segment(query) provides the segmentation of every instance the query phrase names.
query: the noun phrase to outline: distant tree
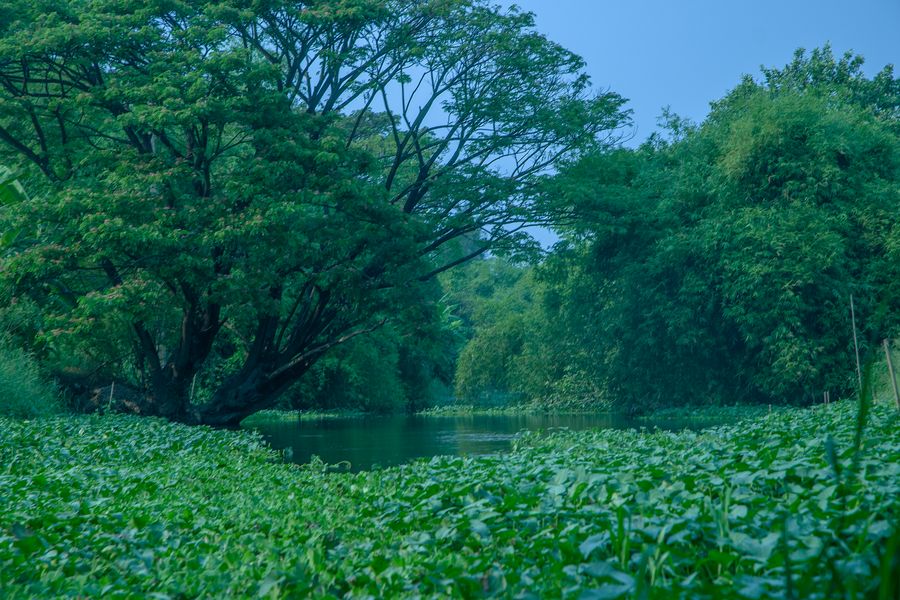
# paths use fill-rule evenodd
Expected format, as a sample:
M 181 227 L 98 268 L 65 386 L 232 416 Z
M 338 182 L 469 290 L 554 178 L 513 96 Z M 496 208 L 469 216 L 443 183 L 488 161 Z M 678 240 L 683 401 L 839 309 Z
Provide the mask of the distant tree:
M 502 12 L 481 0 L 160 1 L 10 0 L 0 5 L 0 161 L 18 170 L 31 198 L 2 209 L 2 224 L 8 231 L 27 224 L 39 230 L 2 263 L 3 282 L 13 296 L 38 303 L 46 318 L 35 342 L 76 373 L 102 371 L 139 391 L 138 412 L 193 423 L 228 426 L 272 404 L 331 348 L 412 311 L 421 316 L 420 283 L 491 249 L 500 252 L 530 248 L 522 225 L 539 220 L 532 206 L 536 184 L 560 160 L 609 140 L 626 119 L 621 98 L 612 92 L 592 96 L 581 59 L 534 32 L 532 16 L 513 10 Z M 225 374 L 205 403 L 190 403 L 192 383 L 214 354 Z
M 546 400 L 552 383 L 563 376 L 567 365 L 558 348 L 566 342 L 546 319 L 547 288 L 536 279 L 534 266 L 512 263 L 500 258 L 492 257 L 485 260 L 475 261 L 443 278 L 450 299 L 457 302 L 465 342 L 459 351 L 455 372 L 455 392 L 458 401 L 473 404 L 513 404 L 536 399 Z
M 341 344 L 325 355 L 279 400 L 278 406 L 295 409 L 345 409 L 384 413 L 400 411 L 414 412 L 446 400 L 450 393 L 453 377 L 453 367 L 458 341 L 457 331 L 459 322 L 449 311 L 450 307 L 437 298 L 441 314 L 437 320 L 423 314 L 413 334 L 405 330 L 404 324 L 388 324 L 376 331 Z

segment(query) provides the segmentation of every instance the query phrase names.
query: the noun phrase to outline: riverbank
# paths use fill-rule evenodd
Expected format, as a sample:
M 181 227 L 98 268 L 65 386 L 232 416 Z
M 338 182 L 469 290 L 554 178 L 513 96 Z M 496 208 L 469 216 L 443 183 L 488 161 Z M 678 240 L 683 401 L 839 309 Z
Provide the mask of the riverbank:
M 661 420 L 677 420 L 692 419 L 716 421 L 727 420 L 736 421 L 741 419 L 761 417 L 774 411 L 786 410 L 782 407 L 738 405 L 734 406 L 693 406 L 663 409 L 632 417 L 644 421 Z M 618 414 L 610 411 L 586 410 L 550 410 L 539 405 L 523 405 L 500 407 L 482 407 L 464 404 L 451 404 L 424 409 L 416 412 L 416 416 L 442 417 L 489 416 L 544 415 L 573 415 Z M 383 416 L 384 413 L 370 413 L 346 410 L 310 410 L 306 411 L 294 410 L 271 409 L 258 412 L 248 417 L 242 422 L 242 426 L 249 427 L 262 423 L 308 421 L 342 418 L 357 418 L 373 416 Z
M 707 421 L 726 421 L 735 422 L 743 419 L 760 417 L 776 411 L 786 410 L 784 407 L 777 407 L 754 405 L 736 405 L 732 406 L 690 406 L 655 410 L 650 413 L 628 417 L 639 421 L 686 420 L 691 419 Z M 601 414 L 620 415 L 624 413 L 608 410 L 551 410 L 535 404 L 518 406 L 488 408 L 469 405 L 447 405 L 422 410 L 415 414 L 423 416 L 444 416 L 448 417 L 469 416 L 496 416 L 549 414 L 554 415 L 586 415 Z
M 700 432 L 660 433 L 608 430 L 524 437 L 509 455 L 474 458 L 448 457 L 365 473 L 325 473 L 322 465 L 286 465 L 252 433 L 208 430 L 125 416 L 86 416 L 27 421 L 0 419 L 0 587 L 2 597 L 142 597 L 154 592 L 170 597 L 373 596 L 377 597 L 518 595 L 583 598 L 653 597 L 732 598 L 786 597 L 822 598 L 898 592 L 887 587 L 900 573 L 894 558 L 900 541 L 900 425 L 895 409 L 874 406 L 857 455 L 854 450 L 856 406 L 842 402 L 806 411 L 791 410 Z
M 241 427 L 252 427 L 261 423 L 284 422 L 311 421 L 340 418 L 356 418 L 368 416 L 372 414 L 359 411 L 341 410 L 308 410 L 306 411 L 294 410 L 270 409 L 257 412 L 244 419 L 241 423 Z
M 370 413 L 352 410 L 295 410 L 271 409 L 258 412 L 248 417 L 242 421 L 241 426 L 252 427 L 261 423 L 282 422 L 288 422 L 342 418 L 354 418 L 378 416 L 384 416 L 386 413 Z M 551 412 L 535 406 L 515 406 L 490 408 L 476 407 L 472 405 L 446 405 L 421 410 L 416 412 L 416 416 L 445 416 L 450 417 L 475 415 L 480 416 L 501 416 L 543 414 Z M 564 411 L 560 413 L 553 412 L 553 414 L 593 414 L 598 411 Z

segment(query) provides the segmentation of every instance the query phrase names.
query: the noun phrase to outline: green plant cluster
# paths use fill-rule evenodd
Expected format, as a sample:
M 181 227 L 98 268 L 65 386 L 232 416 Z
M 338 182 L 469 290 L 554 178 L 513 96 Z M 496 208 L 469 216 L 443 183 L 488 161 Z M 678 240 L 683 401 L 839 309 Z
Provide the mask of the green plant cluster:
M 440 417 L 475 416 L 497 416 L 538 414 L 544 412 L 540 406 L 534 405 L 518 405 L 502 407 L 484 407 L 468 404 L 452 404 L 448 405 L 437 406 L 422 410 L 416 413 L 421 416 Z
M 356 410 L 374 413 L 386 413 L 426 406 L 446 396 L 453 379 L 454 339 L 452 332 L 446 331 L 440 315 L 416 315 L 417 335 L 413 338 L 403 335 L 397 328 L 388 326 L 364 336 L 357 337 L 337 347 L 317 362 L 280 400 L 278 405 L 308 411 Z M 438 306 L 441 302 L 433 292 L 430 302 Z
M 739 420 L 762 417 L 774 411 L 782 411 L 785 407 L 777 406 L 743 405 L 738 404 L 731 406 L 693 406 L 662 408 L 637 418 L 642 420 L 653 421 L 675 419 L 679 420 L 694 419 L 702 421 L 716 419 L 728 422 L 735 422 Z
M 837 403 L 808 411 L 790 410 L 734 425 L 695 432 L 646 434 L 609 430 L 523 438 L 511 454 L 478 458 L 442 457 L 397 468 L 360 473 L 326 473 L 323 465 L 286 465 L 254 435 L 170 424 L 161 420 L 120 416 L 65 417 L 31 421 L 0 420 L 0 595 L 6 598 L 80 596 L 101 597 L 370 597 L 759 598 L 892 598 L 897 592 L 900 497 L 900 439 L 896 410 L 875 405 L 856 452 L 856 406 Z
M 258 424 L 280 422 L 318 421 L 328 419 L 334 419 L 360 417 L 364 417 L 367 413 L 359 411 L 341 410 L 290 410 L 268 409 L 255 413 L 241 422 L 242 427 L 251 427 Z
M 0 335 L 0 416 L 19 418 L 30 418 L 47 416 L 60 412 L 61 408 L 57 387 L 45 377 L 35 359 L 4 336 Z

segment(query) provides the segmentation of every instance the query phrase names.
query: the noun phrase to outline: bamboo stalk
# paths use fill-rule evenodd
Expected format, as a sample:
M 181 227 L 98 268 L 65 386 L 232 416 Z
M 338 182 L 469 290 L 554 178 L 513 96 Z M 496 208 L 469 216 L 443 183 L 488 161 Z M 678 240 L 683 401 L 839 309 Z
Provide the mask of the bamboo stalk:
M 114 397 L 115 385 L 115 381 L 111 382 L 110 391 L 106 411 L 110 412 L 112 409 Z
M 857 332 L 855 317 L 855 309 L 853 297 L 851 293 L 850 298 L 851 315 L 853 332 L 853 338 L 855 350 L 858 379 L 858 388 L 860 395 L 862 392 L 862 387 L 861 370 Z
M 884 339 L 883 343 L 889 375 L 891 382 L 896 406 L 900 411 L 900 392 L 898 392 L 898 385 L 895 371 L 892 362 L 890 343 L 888 339 Z

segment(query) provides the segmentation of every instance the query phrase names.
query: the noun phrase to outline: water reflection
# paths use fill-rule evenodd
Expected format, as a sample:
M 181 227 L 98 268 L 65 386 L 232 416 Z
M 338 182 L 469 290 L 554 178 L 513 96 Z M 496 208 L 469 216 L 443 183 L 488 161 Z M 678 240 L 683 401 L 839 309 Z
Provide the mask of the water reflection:
M 416 458 L 444 455 L 479 455 L 508 451 L 514 437 L 521 431 L 550 431 L 564 428 L 572 430 L 599 428 L 635 428 L 640 427 L 670 429 L 698 428 L 701 424 L 694 421 L 679 421 L 671 420 L 658 422 L 638 421 L 622 416 L 606 414 L 584 414 L 580 415 L 475 415 L 451 417 L 414 416 L 402 415 L 378 417 L 330 418 L 315 421 L 273 422 L 255 426 L 275 449 L 292 449 L 287 454 L 293 462 L 306 463 L 315 455 L 327 463 L 334 464 L 346 461 L 354 471 L 401 464 Z

